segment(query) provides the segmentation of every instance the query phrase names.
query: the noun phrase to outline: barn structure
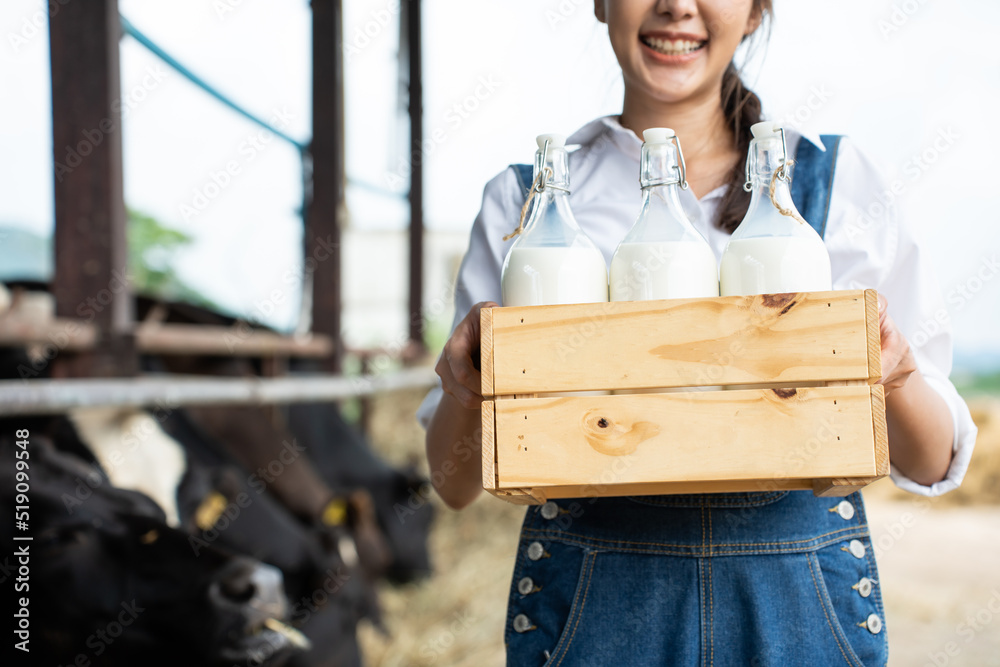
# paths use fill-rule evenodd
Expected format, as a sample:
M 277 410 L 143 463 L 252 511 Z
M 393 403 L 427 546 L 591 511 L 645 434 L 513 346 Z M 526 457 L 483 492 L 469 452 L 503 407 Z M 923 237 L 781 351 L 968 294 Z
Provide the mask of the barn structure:
M 0 497 L 14 505 L 17 482 L 23 482 L 32 520 L 17 534 L 9 521 L 0 530 L 6 545 L 33 539 L 33 641 L 43 660 L 67 664 L 245 664 L 331 667 L 360 664 L 355 631 L 359 618 L 378 620 L 375 581 L 414 582 L 430 572 L 426 543 L 433 509 L 425 502 L 431 487 L 413 466 L 396 468 L 382 461 L 337 411 L 336 401 L 433 384 L 433 370 L 412 363 L 423 356 L 423 163 L 414 158 L 409 191 L 409 344 L 400 350 L 348 349 L 342 337 L 341 232 L 345 209 L 342 0 L 312 0 L 312 136 L 302 144 L 213 88 L 120 15 L 117 0 L 52 1 L 49 22 L 55 179 L 54 274 L 49 285 L 33 286 L 55 300 L 54 313 L 42 317 L 17 304 L 29 290 L 14 289 L 12 305 L 0 299 Z M 304 324 L 293 336 L 222 316 L 170 317 L 178 305 L 140 302 L 121 270 L 128 264 L 123 182 L 119 42 L 126 33 L 215 100 L 299 149 L 303 181 L 303 260 L 303 280 Z M 412 0 L 401 4 L 400 53 L 408 72 L 410 144 L 417 152 L 422 142 L 421 3 Z M 120 486 L 97 445 L 103 433 L 121 444 L 125 425 L 143 430 L 160 454 L 135 463 L 138 487 Z M 96 129 L 103 137 L 73 169 L 60 168 L 58 151 Z M 389 353 L 402 362 L 400 371 L 366 374 L 369 359 Z M 94 631 L 114 627 L 124 639 L 93 649 Z M 140 602 L 123 635 L 117 600 Z M 345 357 L 360 358 L 361 374 L 345 375 Z M 40 366 L 22 359 L 42 356 Z M 405 522 L 395 513 L 408 506 Z
M 381 350 L 347 350 L 342 340 L 341 239 L 345 187 L 344 152 L 342 9 L 340 0 L 312 0 L 312 137 L 304 146 L 201 81 L 197 75 L 173 59 L 120 15 L 116 0 L 97 0 L 85 3 L 62 3 L 50 18 L 53 130 L 53 147 L 75 145 L 86 130 L 110 129 L 81 164 L 55 178 L 54 276 L 51 285 L 57 319 L 43 324 L 0 314 L 0 345 L 42 344 L 51 360 L 51 379 L 23 382 L 0 381 L 0 415 L 59 411 L 79 405 L 148 405 L 169 400 L 176 405 L 215 403 L 278 403 L 305 400 L 337 400 L 397 388 L 427 386 L 434 380 L 428 369 L 411 368 L 360 382 L 341 376 L 345 355 L 356 354 L 364 364 Z M 232 345 L 233 328 L 136 320 L 130 284 L 121 280 L 120 268 L 126 265 L 126 214 L 123 200 L 119 89 L 119 41 L 123 34 L 131 35 L 185 77 L 252 122 L 295 144 L 302 156 L 304 191 L 304 258 L 322 256 L 303 281 L 309 324 L 307 335 L 286 336 L 266 331 L 251 332 L 241 323 L 240 345 Z M 144 354 L 240 355 L 262 359 L 265 378 L 191 381 L 175 377 L 140 377 L 138 358 Z M 420 159 L 413 159 L 409 191 L 408 344 L 401 352 L 404 363 L 423 352 L 423 167 Z M 422 142 L 421 13 L 419 0 L 401 4 L 401 55 L 408 67 L 410 145 L 418 152 Z M 315 359 L 326 373 L 310 377 L 283 378 L 288 359 Z

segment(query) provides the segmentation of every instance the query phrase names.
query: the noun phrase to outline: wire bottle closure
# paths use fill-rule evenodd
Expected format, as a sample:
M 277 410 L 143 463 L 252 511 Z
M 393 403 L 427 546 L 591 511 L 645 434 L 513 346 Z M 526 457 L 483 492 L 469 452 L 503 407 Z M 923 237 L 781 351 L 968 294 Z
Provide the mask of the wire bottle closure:
M 793 218 L 801 224 L 808 224 L 794 208 L 788 209 L 777 202 L 775 195 L 777 182 L 790 183 L 791 178 L 789 169 L 796 164 L 794 160 L 787 157 L 788 153 L 784 129 L 779 127 L 782 147 L 782 158 L 781 163 L 774 171 L 769 182 L 768 193 L 772 205 L 783 215 Z M 751 160 L 749 155 L 745 167 L 745 182 L 743 188 L 746 192 L 752 191 L 753 185 L 750 164 Z
M 680 188 L 684 190 L 688 190 L 688 183 L 686 177 L 686 165 L 681 147 L 679 137 L 675 134 L 671 138 L 677 149 L 677 154 L 679 166 L 675 167 L 679 176 L 675 179 L 662 179 L 644 184 L 640 175 L 640 185 L 642 190 L 644 190 L 662 185 L 679 184 Z
M 546 139 L 541 150 L 541 157 L 540 164 L 542 165 L 535 177 L 529 189 L 528 195 L 520 213 L 519 222 L 518 227 L 511 233 L 504 236 L 502 241 L 507 241 L 524 232 L 524 223 L 531 203 L 536 194 L 543 192 L 546 188 L 563 191 L 569 194 L 570 190 L 561 186 L 557 186 L 549 182 L 553 174 L 552 169 L 546 165 L 548 148 L 550 141 Z

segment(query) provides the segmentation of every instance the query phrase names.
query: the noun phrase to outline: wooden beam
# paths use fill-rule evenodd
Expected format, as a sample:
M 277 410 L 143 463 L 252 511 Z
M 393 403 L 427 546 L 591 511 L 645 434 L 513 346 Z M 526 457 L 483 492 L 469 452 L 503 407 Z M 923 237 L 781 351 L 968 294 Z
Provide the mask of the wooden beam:
M 8 316 L 0 316 L 0 347 L 18 347 L 34 345 L 50 345 L 55 348 L 56 353 L 92 350 L 96 347 L 98 339 L 97 327 L 93 324 L 80 320 L 61 318 L 43 322 L 30 318 Z
M 232 327 L 165 323 L 139 326 L 134 331 L 135 347 L 139 353 L 165 355 L 173 354 L 252 357 L 285 356 L 299 358 L 328 358 L 333 351 L 333 343 L 329 337 L 316 334 L 299 337 L 286 336 L 272 332 Z M 98 332 L 95 325 L 82 320 L 59 318 L 45 322 L 20 317 L 0 316 L 0 346 L 51 345 L 58 352 L 93 351 L 98 345 Z
M 304 337 L 292 337 L 271 332 L 231 327 L 179 324 L 140 325 L 135 331 L 137 348 L 145 354 L 173 354 L 254 357 L 275 355 L 302 358 L 328 358 L 334 350 L 333 341 L 326 335 L 310 334 Z
M 336 373 L 341 369 L 343 346 L 341 335 L 342 290 L 341 269 L 341 213 L 344 197 L 343 92 L 342 8 L 340 0 L 312 0 L 312 140 L 310 146 L 312 179 L 307 196 L 308 204 L 306 232 L 306 270 L 311 272 L 311 281 L 303 282 L 312 288 L 312 331 L 329 336 L 334 343 L 334 350 L 326 364 L 326 370 Z
M 126 217 L 123 202 L 119 59 L 120 24 L 117 0 L 95 0 L 63 4 L 49 19 L 52 89 L 55 214 L 54 250 L 55 258 L 54 292 L 58 317 L 81 317 L 94 324 L 98 332 L 97 347 L 86 354 L 61 354 L 52 368 L 54 376 L 129 375 L 137 370 L 137 359 L 128 332 L 133 321 L 130 275 L 127 268 Z

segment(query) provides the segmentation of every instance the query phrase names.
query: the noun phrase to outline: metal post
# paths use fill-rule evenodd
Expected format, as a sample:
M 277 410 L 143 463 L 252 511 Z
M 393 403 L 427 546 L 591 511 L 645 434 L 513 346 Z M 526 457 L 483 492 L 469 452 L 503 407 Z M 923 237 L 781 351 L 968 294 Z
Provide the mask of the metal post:
M 310 149 L 313 182 L 307 215 L 305 269 L 311 276 L 312 304 L 312 331 L 329 335 L 334 342 L 334 351 L 324 370 L 340 373 L 343 354 L 343 344 L 341 336 L 341 241 L 340 216 L 344 193 L 342 8 L 340 0 L 312 0 L 313 27 L 312 36 L 312 96 L 312 138 Z
M 97 326 L 98 346 L 89 352 L 59 354 L 53 367 L 54 376 L 129 375 L 137 370 L 137 358 L 129 331 L 133 321 L 132 289 L 127 264 L 126 227 L 122 180 L 122 129 L 118 45 L 121 32 L 117 0 L 94 0 L 62 4 L 49 18 L 52 88 L 55 214 L 55 272 L 53 284 L 57 317 L 81 318 Z
M 402 17 L 405 22 L 406 31 L 408 66 L 408 107 L 410 131 L 410 153 L 411 171 L 409 195 L 410 213 L 409 238 L 409 267 L 408 332 L 410 343 L 419 349 L 423 348 L 424 325 L 422 311 L 423 283 L 423 238 L 424 234 L 423 187 L 423 169 L 424 157 L 423 148 L 422 37 L 420 0 L 411 0 L 403 3 Z

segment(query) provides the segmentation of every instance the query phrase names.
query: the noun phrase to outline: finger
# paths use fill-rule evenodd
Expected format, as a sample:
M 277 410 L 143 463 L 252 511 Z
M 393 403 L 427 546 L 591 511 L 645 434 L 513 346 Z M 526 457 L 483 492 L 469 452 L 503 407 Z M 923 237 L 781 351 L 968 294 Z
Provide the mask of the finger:
M 881 323 L 887 315 L 887 299 L 881 294 L 878 295 L 879 309 L 879 319 Z
M 477 395 L 480 394 L 482 381 L 480 372 L 475 367 L 472 362 L 471 357 L 463 357 L 460 359 L 453 359 L 451 363 L 451 370 L 456 383 L 463 388 Z
M 442 370 L 438 373 L 442 378 L 442 388 L 446 393 L 451 395 L 465 408 L 470 409 L 478 407 L 482 399 L 481 395 L 478 390 L 473 390 L 465 386 L 455 377 L 451 367 L 447 362 L 442 361 Z
M 481 388 L 481 374 L 475 367 L 472 357 L 473 341 L 473 336 L 469 330 L 471 326 L 464 326 L 461 331 L 457 331 L 449 348 L 450 355 L 448 361 L 451 374 L 457 384 L 477 394 Z
M 462 387 L 456 397 L 460 404 L 466 409 L 475 409 L 481 406 L 482 397 L 478 393 L 474 393 Z
M 480 333 L 481 315 L 481 309 L 486 308 L 498 307 L 497 303 L 490 301 L 476 303 L 470 310 L 465 319 L 474 327 L 476 342 L 478 343 Z

